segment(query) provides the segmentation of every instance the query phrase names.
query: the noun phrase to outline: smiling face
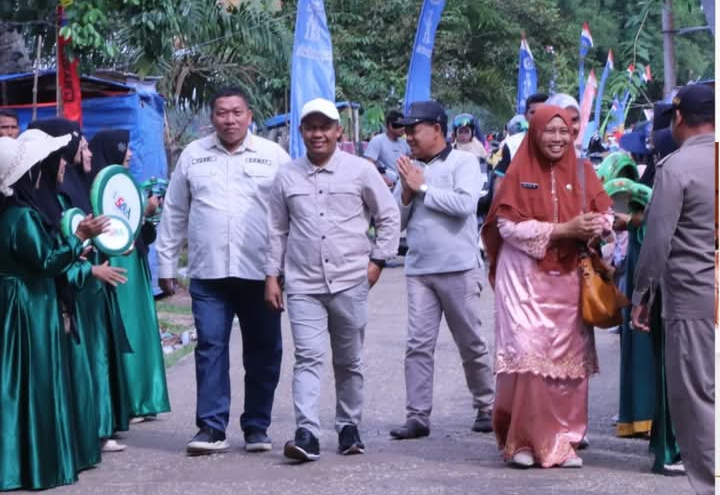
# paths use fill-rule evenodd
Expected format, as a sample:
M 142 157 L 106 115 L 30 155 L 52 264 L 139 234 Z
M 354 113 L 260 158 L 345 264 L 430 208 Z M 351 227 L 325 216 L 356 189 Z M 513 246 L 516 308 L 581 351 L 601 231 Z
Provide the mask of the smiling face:
M 335 121 L 320 113 L 311 113 L 303 119 L 300 126 L 300 130 L 307 152 L 308 159 L 314 164 L 318 166 L 325 165 L 337 148 L 337 142 L 342 134 L 342 127 Z
M 240 96 L 218 97 L 214 104 L 212 112 L 212 124 L 220 140 L 225 147 L 232 151 L 240 145 L 245 138 L 253 116 L 252 112 L 249 108 L 246 101 Z
M 543 129 L 539 143 L 539 152 L 552 162 L 558 161 L 564 154 L 570 145 L 572 138 L 572 131 L 562 118 L 558 117 L 553 117 Z
M 430 159 L 443 149 L 445 145 L 444 137 L 439 124 L 431 122 L 421 122 L 414 125 L 406 127 L 406 134 L 407 142 L 411 150 L 413 157 L 422 160 Z

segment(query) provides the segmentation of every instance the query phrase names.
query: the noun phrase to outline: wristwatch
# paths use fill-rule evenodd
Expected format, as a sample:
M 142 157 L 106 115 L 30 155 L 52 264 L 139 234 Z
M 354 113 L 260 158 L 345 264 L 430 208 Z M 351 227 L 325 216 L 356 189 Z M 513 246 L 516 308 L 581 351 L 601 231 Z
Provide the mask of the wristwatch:
M 419 192 L 423 193 L 424 195 L 428 190 L 428 185 L 425 183 L 423 183 L 419 188 Z

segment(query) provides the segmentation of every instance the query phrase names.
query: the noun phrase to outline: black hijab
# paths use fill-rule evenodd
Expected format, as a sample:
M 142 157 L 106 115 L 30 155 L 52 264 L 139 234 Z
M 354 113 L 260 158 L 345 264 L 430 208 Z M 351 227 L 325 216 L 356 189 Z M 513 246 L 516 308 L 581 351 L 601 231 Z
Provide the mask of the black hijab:
M 122 165 L 129 145 L 130 138 L 130 134 L 128 130 L 104 130 L 99 132 L 90 140 L 89 145 L 92 155 L 92 168 L 87 177 L 91 183 L 98 173 L 104 168 L 110 165 Z
M 34 121 L 29 126 L 43 131 L 52 136 L 58 136 L 68 134 L 72 134 L 72 139 L 63 155 L 67 163 L 63 183 L 56 188 L 70 203 L 72 207 L 80 208 L 84 213 L 88 214 L 92 212 L 89 198 L 90 194 L 90 186 L 85 176 L 81 159 L 79 165 L 75 160 L 82 136 L 81 128 L 78 123 L 62 118 L 53 118 Z

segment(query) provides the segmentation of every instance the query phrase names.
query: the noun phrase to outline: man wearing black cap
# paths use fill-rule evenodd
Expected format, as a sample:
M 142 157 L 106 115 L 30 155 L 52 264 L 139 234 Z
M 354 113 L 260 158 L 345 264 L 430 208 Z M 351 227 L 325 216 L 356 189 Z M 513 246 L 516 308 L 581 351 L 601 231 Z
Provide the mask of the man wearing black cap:
M 401 228 L 407 229 L 408 250 L 405 262 L 408 299 L 408 332 L 405 361 L 406 403 L 406 424 L 390 432 L 395 439 L 415 438 L 429 435 L 432 403 L 434 352 L 443 313 L 461 355 L 467 383 L 473 398 L 473 406 L 479 410 L 472 430 L 486 432 L 492 431 L 490 412 L 493 404 L 493 377 L 487 347 L 480 333 L 481 322 L 479 314 L 482 277 L 475 212 L 482 187 L 481 171 L 475 156 L 465 151 L 457 150 L 446 144 L 447 116 L 443 107 L 434 101 L 412 103 L 409 115 L 400 121 L 405 126 L 408 143 L 415 161 L 405 156 L 398 159 L 400 183 L 394 192 L 401 212 Z
M 648 309 L 659 285 L 662 292 L 662 315 L 666 332 L 665 351 L 666 355 L 668 400 L 679 447 L 689 479 L 697 494 L 706 495 L 714 494 L 714 336 L 715 254 L 717 243 L 714 214 L 716 193 L 714 181 L 707 179 L 714 177 L 714 91 L 704 85 L 691 85 L 681 88 L 668 111 L 672 114 L 671 132 L 680 149 L 657 164 L 652 199 L 647 211 L 646 234 L 637 264 L 632 316 L 633 325 L 639 330 L 648 331 Z

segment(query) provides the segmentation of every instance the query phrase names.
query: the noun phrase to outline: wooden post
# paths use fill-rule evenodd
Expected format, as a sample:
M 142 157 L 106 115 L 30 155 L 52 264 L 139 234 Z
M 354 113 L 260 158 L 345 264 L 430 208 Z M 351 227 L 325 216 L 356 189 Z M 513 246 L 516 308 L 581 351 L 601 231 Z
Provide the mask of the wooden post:
M 662 10 L 663 53 L 664 69 L 664 84 L 663 93 L 666 97 L 670 95 L 677 84 L 676 79 L 676 74 L 674 38 L 674 28 L 672 0 L 665 0 Z
M 37 40 L 37 48 L 35 64 L 34 71 L 33 90 L 32 91 L 33 95 L 32 112 L 32 120 L 36 120 L 37 116 L 38 90 L 38 85 L 39 69 L 41 56 L 41 52 L 43 40 L 42 35 L 38 35 Z

